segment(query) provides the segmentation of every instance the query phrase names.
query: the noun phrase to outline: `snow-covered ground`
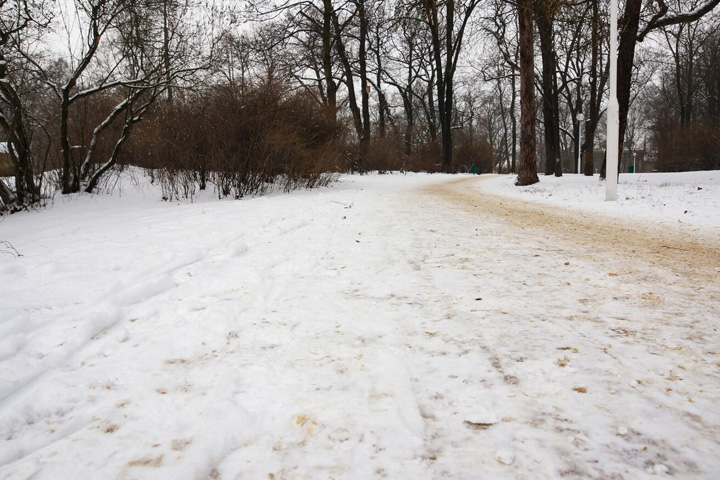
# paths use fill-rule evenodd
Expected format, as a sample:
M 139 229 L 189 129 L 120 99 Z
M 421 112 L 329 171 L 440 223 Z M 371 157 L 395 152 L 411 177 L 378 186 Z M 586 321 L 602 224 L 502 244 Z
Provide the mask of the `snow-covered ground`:
M 685 223 L 695 225 L 720 226 L 720 171 L 700 172 L 629 174 L 621 174 L 618 184 L 617 201 L 611 202 L 604 201 L 606 184 L 598 176 L 588 177 L 581 175 L 566 175 L 562 177 L 540 176 L 540 183 L 527 187 L 517 188 L 512 185 L 515 177 L 507 176 L 484 187 L 486 191 L 526 200 L 542 201 L 585 213 L 589 211 L 607 213 L 632 218 L 644 218 L 656 221 Z
M 660 227 L 688 225 L 682 234 L 720 237 L 720 171 L 691 174 L 622 175 L 618 202 L 607 203 L 597 177 L 542 177 L 539 185 L 517 189 L 508 176 L 377 175 L 344 177 L 330 188 L 236 201 L 201 198 L 195 203 L 163 203 L 155 187 L 138 178 L 109 195 L 57 197 L 49 210 L 11 215 L 0 221 L 0 273 L 0 479 L 140 478 L 153 479 L 400 479 L 693 478 L 720 479 L 720 290 L 717 279 L 682 274 L 630 254 L 606 252 L 593 243 L 581 248 L 542 230 L 514 226 L 482 203 L 490 194 L 503 196 L 509 209 L 521 199 L 605 222 L 599 212 Z M 449 199 L 442 191 L 458 191 L 479 203 L 469 208 Z M 713 263 L 701 271 L 720 271 Z

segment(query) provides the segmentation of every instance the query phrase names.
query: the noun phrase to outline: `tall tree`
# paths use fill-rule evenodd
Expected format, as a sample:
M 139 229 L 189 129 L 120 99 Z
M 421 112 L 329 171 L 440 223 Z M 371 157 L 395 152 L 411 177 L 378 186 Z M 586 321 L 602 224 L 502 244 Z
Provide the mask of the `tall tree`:
M 538 34 L 540 41 L 540 49 L 542 61 L 542 86 L 544 131 L 546 164 L 545 175 L 562 176 L 562 164 L 560 160 L 560 133 L 559 110 L 559 94 L 557 80 L 557 62 L 554 38 L 554 24 L 556 11 L 559 7 L 559 3 L 552 0 L 543 0 L 535 3 L 535 18 L 538 28 Z
M 578 121 L 578 114 L 586 112 L 583 103 L 583 96 L 586 92 L 583 85 L 588 61 L 590 40 L 588 38 L 591 1 L 582 6 L 561 9 L 558 20 L 556 42 L 558 54 L 559 93 L 563 101 L 560 105 L 560 119 L 564 117 L 572 126 L 572 130 L 561 128 L 561 134 L 572 140 L 574 150 L 571 171 L 581 173 L 581 168 L 577 164 L 580 157 L 582 127 L 584 127 L 584 121 Z M 564 144 L 565 150 L 570 149 Z
M 435 0 L 423 0 L 420 5 L 421 11 L 431 33 L 433 58 L 435 66 L 437 95 L 437 103 L 442 139 L 442 167 L 445 172 L 453 172 L 453 162 L 452 127 L 454 100 L 454 79 L 468 23 L 474 11 L 479 4 L 479 0 L 456 1 L 452 0 L 439 1 Z
M 371 138 L 369 101 L 370 87 L 368 81 L 368 32 L 369 28 L 368 15 L 366 7 L 366 0 L 355 0 L 355 3 L 359 20 L 359 67 L 362 107 L 362 131 L 360 137 L 360 156 L 361 162 L 364 162 L 368 153 Z
M 591 0 L 591 52 L 590 79 L 590 96 L 588 108 L 588 120 L 585 124 L 585 143 L 586 147 L 584 153 L 584 174 L 587 176 L 593 176 L 595 170 L 594 159 L 594 141 L 597 127 L 599 122 L 602 97 L 604 86 L 607 81 L 607 71 L 603 74 L 603 66 L 601 50 L 603 45 L 601 40 L 600 29 L 600 21 L 599 0 Z
M 360 142 L 360 149 L 359 156 L 351 166 L 352 170 L 363 171 L 364 167 L 363 163 L 365 159 L 370 139 L 369 122 L 364 121 L 369 118 L 368 102 L 366 59 L 367 24 L 361 19 L 365 16 L 364 7 L 364 0 L 355 3 L 355 11 L 351 13 L 351 18 L 341 24 L 338 9 L 333 9 L 331 14 L 334 31 L 336 48 L 342 67 L 344 75 L 344 81 L 348 94 L 348 105 L 352 114 L 354 126 Z M 360 69 L 361 93 L 362 112 L 357 100 L 357 95 L 355 87 L 355 73 L 350 55 L 346 46 L 345 28 L 355 16 L 360 16 L 361 30 L 365 29 L 365 33 L 360 35 L 360 48 L 362 60 Z M 366 118 L 366 110 L 368 113 Z
M 25 106 L 11 73 L 11 56 L 21 61 L 23 45 L 26 41 L 29 29 L 43 30 L 50 21 L 43 2 L 32 2 L 28 0 L 1 0 L 0 5 L 0 126 L 7 140 L 8 153 L 12 159 L 15 176 L 15 189 L 13 193 L 0 179 L 0 206 L 14 204 L 16 208 L 36 202 L 40 199 L 40 189 L 36 182 L 31 152 L 31 137 L 25 111 Z
M 65 10 L 66 15 L 76 15 L 81 35 L 78 48 L 68 50 L 68 67 L 64 76 L 54 74 L 52 69 L 26 56 L 55 95 L 59 104 L 59 136 L 61 167 L 61 186 L 63 194 L 82 190 L 93 191 L 100 176 L 115 164 L 122 146 L 133 129 L 133 125 L 141 120 L 152 102 L 159 98 L 158 92 L 166 92 L 170 85 L 208 66 L 202 63 L 207 53 L 213 51 L 213 44 L 202 42 L 214 29 L 212 23 L 190 33 L 183 40 L 170 42 L 173 47 L 171 52 L 167 52 L 163 29 L 167 25 L 162 14 L 166 11 L 154 0 L 75 0 L 74 10 Z M 96 111 L 92 113 L 102 117 L 91 131 L 89 143 L 77 144 L 80 139 L 72 136 L 72 126 L 81 127 L 76 106 L 101 97 L 117 100 L 114 105 L 103 115 Z M 110 136 L 119 119 L 124 119 L 114 148 L 108 159 L 98 160 L 97 140 L 101 136 Z M 183 23 L 185 29 L 188 24 L 187 20 L 176 24 Z M 166 68 L 170 58 L 170 71 Z
M 533 9 L 532 0 L 519 0 L 517 6 L 519 25 L 520 83 L 521 81 L 520 94 L 521 124 L 520 135 L 520 155 L 516 185 L 521 186 L 531 185 L 538 182 L 536 158 L 535 120 L 534 65 L 533 20 Z
M 411 155 L 415 141 L 414 133 L 416 124 L 419 120 L 419 108 L 418 104 L 423 95 L 417 91 L 423 92 L 427 90 L 420 87 L 426 64 L 429 60 L 424 53 L 423 48 L 422 27 L 416 19 L 410 16 L 397 15 L 401 18 L 396 19 L 395 35 L 390 37 L 392 52 L 387 58 L 382 69 L 382 76 L 385 82 L 395 88 L 401 100 L 405 119 L 403 134 L 403 156 L 407 159 Z
M 483 31 L 492 38 L 497 46 L 497 53 L 499 57 L 490 56 L 482 69 L 483 79 L 494 83 L 494 89 L 498 93 L 499 107 L 502 118 L 505 157 L 511 173 L 516 173 L 517 162 L 518 122 L 517 115 L 518 87 L 517 82 L 520 70 L 519 61 L 519 48 L 517 36 L 517 25 L 518 19 L 516 7 L 503 0 L 494 0 L 488 15 L 483 22 Z M 509 89 L 509 98 L 506 97 Z
M 650 19 L 640 32 L 640 25 L 641 13 L 643 5 L 643 0 L 627 0 L 623 14 L 619 24 L 620 31 L 618 49 L 617 92 L 619 107 L 619 152 L 623 152 L 623 144 L 627 123 L 630 102 L 632 78 L 636 44 L 644 40 L 646 36 L 658 28 L 697 21 L 720 4 L 720 0 L 706 0 L 686 11 L 678 10 L 669 14 L 670 9 L 664 0 L 656 0 L 650 3 Z M 683 1 L 685 7 L 689 6 Z

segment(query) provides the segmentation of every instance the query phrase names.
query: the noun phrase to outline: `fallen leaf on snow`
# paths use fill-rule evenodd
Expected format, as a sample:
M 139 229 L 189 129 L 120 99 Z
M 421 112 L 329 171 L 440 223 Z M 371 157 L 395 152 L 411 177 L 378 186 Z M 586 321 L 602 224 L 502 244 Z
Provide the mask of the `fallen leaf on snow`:
M 128 462 L 128 466 L 147 466 L 158 467 L 162 464 L 163 454 L 155 458 L 148 457 Z
M 464 422 L 467 427 L 476 430 L 485 430 L 493 426 L 495 424 L 493 423 L 480 423 L 468 421 L 464 421 Z
M 181 451 L 185 449 L 185 447 L 186 447 L 192 443 L 192 439 L 175 439 L 171 442 L 171 446 L 172 450 L 177 451 Z

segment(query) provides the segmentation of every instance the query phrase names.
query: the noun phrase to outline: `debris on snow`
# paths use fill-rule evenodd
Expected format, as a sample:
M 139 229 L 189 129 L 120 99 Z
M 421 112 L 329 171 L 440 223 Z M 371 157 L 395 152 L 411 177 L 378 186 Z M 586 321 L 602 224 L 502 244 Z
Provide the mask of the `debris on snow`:
M 473 478 L 481 474 L 492 479 L 581 477 L 650 479 L 653 475 L 709 479 L 720 470 L 720 440 L 712 433 L 720 421 L 720 383 L 717 376 L 718 262 L 688 262 L 694 252 L 683 243 L 667 243 L 667 233 L 707 247 L 720 239 L 720 181 L 709 182 L 699 173 L 661 188 L 650 174 L 646 184 L 621 182 L 625 200 L 605 203 L 594 178 L 543 179 L 537 191 L 519 190 L 501 176 L 345 176 L 332 187 L 234 202 L 199 197 L 195 204 L 164 204 L 153 185 L 138 182 L 119 196 L 58 196 L 51 211 L 23 212 L 4 219 L 0 237 L 18 247 L 24 256 L 0 255 L 0 478 L 205 478 Z M 625 226 L 608 248 L 588 237 L 592 229 L 569 230 L 570 240 L 551 234 L 539 218 L 545 201 L 555 202 L 570 219 L 583 216 L 598 225 Z M 649 225 L 658 238 L 651 261 L 627 242 L 640 224 Z M 500 202 L 487 192 L 496 188 L 530 200 Z M 527 208 L 523 229 L 505 222 Z M 698 281 L 697 272 L 713 272 Z
M 510 465 L 514 462 L 515 458 L 514 453 L 506 450 L 498 450 L 495 455 L 495 459 L 499 462 L 505 465 Z

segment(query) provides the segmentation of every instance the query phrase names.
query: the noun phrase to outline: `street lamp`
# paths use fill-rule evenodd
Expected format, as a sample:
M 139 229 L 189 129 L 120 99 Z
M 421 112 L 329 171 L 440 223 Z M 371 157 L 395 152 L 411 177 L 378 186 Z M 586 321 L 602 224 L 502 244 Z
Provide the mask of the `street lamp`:
M 581 159 L 582 145 L 581 141 L 582 135 L 582 126 L 585 119 L 584 115 L 581 111 L 576 117 L 578 124 L 578 144 L 577 151 L 578 149 L 577 158 L 577 173 L 580 174 L 581 172 Z

